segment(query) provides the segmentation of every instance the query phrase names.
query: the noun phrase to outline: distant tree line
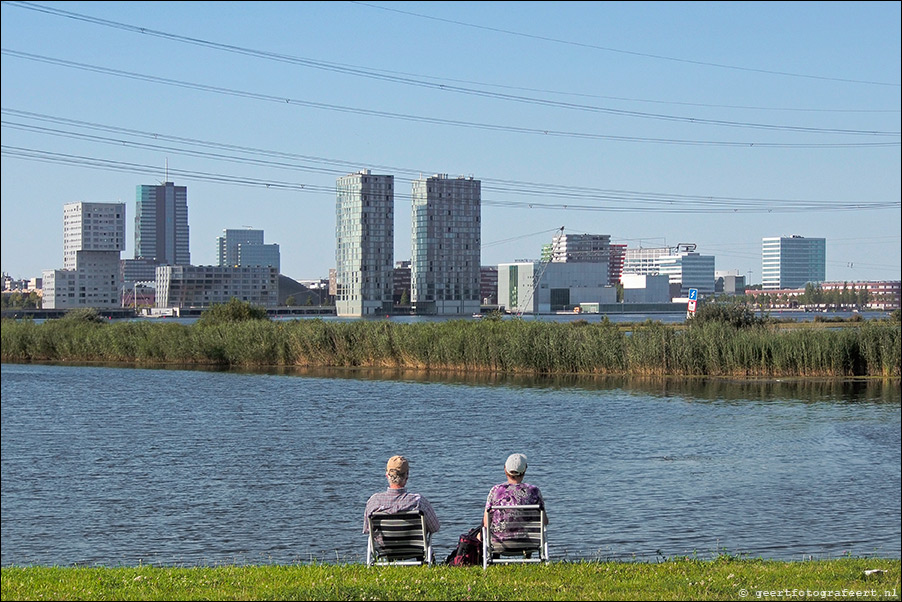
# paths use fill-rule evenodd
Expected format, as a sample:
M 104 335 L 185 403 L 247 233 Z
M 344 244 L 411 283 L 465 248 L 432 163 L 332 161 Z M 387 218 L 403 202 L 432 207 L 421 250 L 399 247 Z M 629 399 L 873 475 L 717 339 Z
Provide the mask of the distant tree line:
M 42 306 L 42 298 L 34 290 L 26 294 L 21 292 L 3 293 L 0 297 L 2 300 L 2 309 L 40 309 Z
M 734 302 L 741 303 L 761 308 L 788 307 L 839 308 L 862 309 L 872 303 L 890 300 L 879 298 L 882 296 L 871 294 L 866 287 L 855 288 L 854 284 L 845 286 L 841 289 L 824 290 L 819 284 L 808 283 L 802 293 L 798 295 L 792 295 L 775 291 L 774 293 L 762 293 L 755 295 L 733 295 Z M 754 288 L 760 289 L 760 285 Z

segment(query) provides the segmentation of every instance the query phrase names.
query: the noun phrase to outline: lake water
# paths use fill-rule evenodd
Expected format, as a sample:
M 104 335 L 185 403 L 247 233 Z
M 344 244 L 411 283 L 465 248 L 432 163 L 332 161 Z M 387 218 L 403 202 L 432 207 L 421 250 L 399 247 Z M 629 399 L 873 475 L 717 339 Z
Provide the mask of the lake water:
M 403 453 L 411 462 L 410 488 L 431 500 L 443 524 L 433 543 L 441 560 L 453 549 L 460 534 L 479 523 L 486 493 L 503 478 L 503 460 L 514 451 L 529 457 L 528 481 L 541 487 L 548 508 L 550 549 L 553 559 L 591 558 L 650 561 L 663 557 L 728 554 L 789 560 L 847 555 L 900 558 L 900 382 L 753 382 L 473 378 L 428 378 L 419 373 L 336 372 L 299 374 L 2 364 L 2 565 L 153 565 L 280 564 L 311 561 L 362 562 L 364 554 L 363 507 L 370 494 L 385 487 L 384 466 L 389 456 Z

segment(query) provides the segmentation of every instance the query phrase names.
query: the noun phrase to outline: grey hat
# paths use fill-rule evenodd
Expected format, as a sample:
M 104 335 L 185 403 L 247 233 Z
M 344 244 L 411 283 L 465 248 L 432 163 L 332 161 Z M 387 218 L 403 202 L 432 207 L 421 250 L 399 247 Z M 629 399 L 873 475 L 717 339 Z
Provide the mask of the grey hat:
M 514 453 L 508 457 L 505 463 L 505 471 L 512 476 L 520 476 L 526 473 L 527 465 L 527 459 L 525 455 L 518 453 Z

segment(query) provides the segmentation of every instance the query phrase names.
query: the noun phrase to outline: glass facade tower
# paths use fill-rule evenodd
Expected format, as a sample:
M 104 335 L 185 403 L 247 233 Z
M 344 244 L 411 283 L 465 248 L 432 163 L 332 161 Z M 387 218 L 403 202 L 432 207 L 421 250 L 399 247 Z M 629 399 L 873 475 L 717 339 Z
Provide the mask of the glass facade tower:
M 171 182 L 165 182 L 160 185 L 138 185 L 137 190 L 135 225 L 135 259 L 144 259 L 158 265 L 190 265 L 187 189 L 185 186 L 176 186 Z
M 390 175 L 373 175 L 369 169 L 338 178 L 336 188 L 336 270 L 335 279 L 336 311 L 338 316 L 359 316 L 389 314 L 392 309 L 394 254 L 394 177 Z
M 826 240 L 822 238 L 810 238 L 794 235 L 790 237 L 774 237 L 762 239 L 762 290 L 803 289 L 807 283 L 819 283 L 826 280 Z
M 411 301 L 418 314 L 435 315 L 464 315 L 478 313 L 480 309 L 481 251 L 481 182 L 470 177 L 448 178 L 446 174 L 413 181 L 412 194 Z

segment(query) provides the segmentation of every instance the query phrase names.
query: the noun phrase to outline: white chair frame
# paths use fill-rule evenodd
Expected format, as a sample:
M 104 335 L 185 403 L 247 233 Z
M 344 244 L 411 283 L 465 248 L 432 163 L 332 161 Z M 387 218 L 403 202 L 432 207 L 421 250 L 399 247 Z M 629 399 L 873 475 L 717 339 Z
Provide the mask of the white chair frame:
M 434 555 L 431 540 L 431 533 L 427 532 L 425 517 L 422 512 L 390 513 L 376 513 L 367 518 L 368 524 L 368 536 L 366 566 L 403 565 L 432 565 Z M 381 535 L 382 541 L 381 549 L 376 543 L 377 534 Z
M 483 568 L 487 568 L 491 564 L 538 563 L 549 562 L 546 522 L 546 515 L 544 509 L 537 504 L 530 505 L 499 505 L 491 506 L 488 510 L 488 525 L 482 527 L 483 563 Z M 523 522 L 523 528 L 530 533 L 530 544 L 519 546 L 516 550 L 496 548 L 491 535 L 492 519 L 492 513 L 498 511 L 515 511 L 518 510 L 531 512 L 535 517 Z

